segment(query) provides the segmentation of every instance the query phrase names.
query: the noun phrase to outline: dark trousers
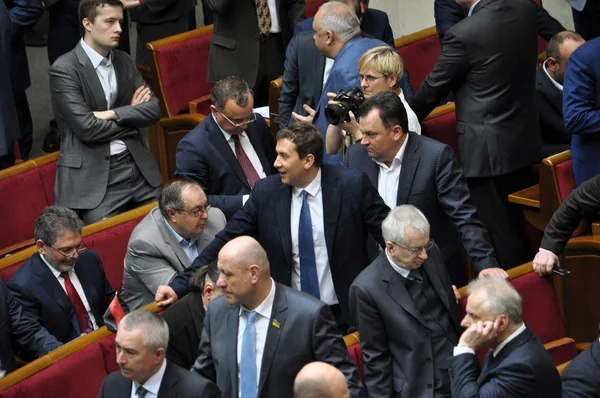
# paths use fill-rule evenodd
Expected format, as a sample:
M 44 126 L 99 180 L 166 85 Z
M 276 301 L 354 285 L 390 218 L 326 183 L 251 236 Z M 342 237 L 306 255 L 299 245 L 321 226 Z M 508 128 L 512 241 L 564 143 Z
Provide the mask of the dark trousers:
M 268 105 L 269 97 L 270 82 L 275 79 L 279 78 L 283 73 L 283 68 L 285 57 L 285 49 L 283 45 L 283 40 L 281 34 L 272 34 L 267 38 L 261 39 L 259 53 L 259 61 L 258 72 L 253 89 L 254 93 L 254 107 L 259 107 Z
M 51 66 L 57 58 L 73 49 L 81 38 L 80 23 L 78 15 L 78 10 L 79 0 L 61 0 L 49 8 L 48 49 L 47 47 L 49 63 Z
M 33 127 L 31 114 L 25 90 L 23 87 L 17 87 L 17 84 L 13 84 L 13 95 L 17 112 L 20 133 L 20 137 L 18 141 L 20 153 L 23 159 L 27 159 L 32 147 L 32 139 Z
M 337 329 L 344 335 L 348 334 L 350 332 L 349 330 L 349 326 L 341 310 L 341 308 L 339 304 L 335 304 L 330 306 L 331 311 L 335 320 Z
M 524 229 L 524 220 L 521 208 L 514 204 L 508 202 L 508 195 L 532 185 L 531 167 L 527 167 L 504 175 L 491 177 L 467 178 L 468 184 L 472 199 L 476 207 L 479 218 L 487 228 L 501 267 L 505 269 L 509 269 L 531 260 L 532 256 L 531 246 Z
M 0 155 L 0 170 L 2 170 L 9 167 L 14 166 L 15 162 L 15 158 L 14 149 L 11 147 L 6 155 Z
M 214 23 L 214 19 L 212 10 L 210 9 L 206 3 L 206 0 L 202 0 L 203 20 L 204 26 L 206 26 L 210 25 Z
M 600 36 L 600 0 L 588 0 L 583 10 L 579 11 L 572 9 L 573 19 L 576 32 L 580 34 L 586 41 L 588 41 Z

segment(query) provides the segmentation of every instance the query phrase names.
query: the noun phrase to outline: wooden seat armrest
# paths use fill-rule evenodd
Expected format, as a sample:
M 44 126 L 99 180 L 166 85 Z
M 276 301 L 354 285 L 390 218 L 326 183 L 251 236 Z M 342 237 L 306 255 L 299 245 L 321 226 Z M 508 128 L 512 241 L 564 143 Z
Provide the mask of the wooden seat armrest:
M 573 339 L 569 337 L 565 337 L 545 343 L 544 346 L 547 350 L 549 350 L 555 347 L 570 343 L 574 343 Z
M 186 125 L 198 124 L 204 120 L 205 116 L 197 113 L 192 113 L 188 114 L 184 114 L 166 118 L 159 119 L 158 126 L 160 128 L 169 128 Z
M 539 209 L 540 207 L 540 188 L 539 184 L 535 185 L 516 192 L 508 196 L 509 202 L 519 204 L 528 207 Z
M 210 101 L 210 95 L 206 95 L 189 102 L 189 112 L 194 114 L 198 114 L 198 105 L 206 101 Z
M 35 243 L 34 239 L 30 239 L 23 241 L 4 248 L 0 249 L 0 258 L 2 258 L 13 254 L 19 251 L 27 248 L 35 244 Z
M 571 361 L 568 361 L 564 363 L 557 366 L 556 367 L 559 374 L 563 374 L 562 373 L 568 364 L 569 365 Z
M 592 235 L 600 237 L 600 222 L 595 222 L 593 223 L 592 224 Z

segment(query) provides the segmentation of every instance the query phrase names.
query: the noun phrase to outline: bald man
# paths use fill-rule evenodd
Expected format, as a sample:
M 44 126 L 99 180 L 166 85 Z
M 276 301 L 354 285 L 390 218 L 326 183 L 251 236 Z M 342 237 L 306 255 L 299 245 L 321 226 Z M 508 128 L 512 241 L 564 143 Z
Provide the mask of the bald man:
M 272 281 L 267 254 L 257 241 L 247 236 L 241 236 L 224 245 L 218 256 L 219 277 L 216 285 L 223 288 L 224 295 L 210 302 L 205 319 L 198 357 L 191 371 L 216 382 L 224 397 L 247 397 L 276 398 L 293 396 L 294 379 L 300 370 L 307 364 L 314 361 L 323 361 L 341 370 L 350 391 L 351 397 L 365 397 L 356 367 L 350 359 L 342 337 L 338 330 L 328 305 L 313 297 Z
M 294 398 L 349 398 L 349 390 L 343 374 L 336 368 L 324 362 L 313 362 L 304 366 L 296 377 L 294 384 Z

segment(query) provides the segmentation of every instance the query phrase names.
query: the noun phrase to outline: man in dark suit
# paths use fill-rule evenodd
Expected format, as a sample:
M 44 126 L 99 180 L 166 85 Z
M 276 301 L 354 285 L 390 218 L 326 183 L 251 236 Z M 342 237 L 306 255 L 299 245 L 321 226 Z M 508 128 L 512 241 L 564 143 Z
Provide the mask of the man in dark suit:
M 529 397 L 562 398 L 562 388 L 560 376 L 550 356 L 538 338 L 522 321 L 522 299 L 511 284 L 503 279 L 494 277 L 475 280 L 469 284 L 466 314 L 461 324 L 466 329 L 461 336 L 458 344 L 454 349 L 454 356 L 450 358 L 450 374 L 453 397 Z M 490 347 L 481 367 L 474 351 L 483 347 Z
M 577 186 L 590 179 L 600 173 L 600 159 L 597 155 L 600 150 L 600 37 L 585 43 L 572 53 L 565 75 L 563 105 L 563 112 L 566 130 L 571 134 L 571 152 L 573 172 Z
M 471 201 L 466 181 L 451 148 L 430 138 L 409 132 L 407 113 L 400 98 L 393 92 L 386 91 L 374 95 L 362 104 L 358 112 L 360 130 L 363 135 L 362 141 L 350 147 L 344 159 L 344 165 L 367 174 L 389 208 L 404 204 L 412 204 L 421 210 L 433 225 L 432 235 L 441 251 L 442 258 L 453 285 L 462 286 L 467 283 L 467 267 L 458 234 L 460 231 L 463 245 L 471 258 L 473 266 L 482 276 L 496 275 L 506 277 L 506 273 L 499 266 L 486 229 L 477 217 L 477 212 Z
M 215 82 L 228 76 L 240 76 L 254 89 L 256 106 L 265 106 L 268 102 L 270 81 L 282 75 L 285 50 L 294 32 L 294 28 L 298 22 L 304 18 L 305 0 L 277 0 L 268 2 L 267 0 L 244 1 L 232 0 L 204 0 L 213 13 L 214 21 L 214 32 L 212 36 L 208 64 L 208 82 Z
M 299 371 L 307 364 L 314 361 L 323 361 L 339 369 L 344 375 L 353 398 L 365 396 L 356 367 L 350 359 L 341 334 L 336 329 L 334 320 L 328 306 L 315 298 L 275 282 L 271 277 L 267 254 L 256 240 L 248 236 L 241 236 L 224 245 L 218 256 L 219 279 L 217 284 L 224 289 L 225 295 L 216 299 L 209 305 L 197 359 L 191 370 L 217 383 L 223 397 L 252 397 L 269 398 L 292 397 L 294 380 Z
M 596 339 L 589 347 L 569 363 L 561 374 L 563 391 L 563 398 L 569 398 L 600 397 L 600 340 Z
M 458 305 L 438 248 L 429 237 L 430 227 L 426 217 L 413 205 L 402 205 L 393 209 L 382 224 L 382 231 L 386 245 L 385 251 L 357 277 L 350 289 L 350 304 L 360 336 L 364 362 L 364 380 L 370 397 L 450 397 L 450 381 L 448 375 L 447 357 L 451 354 L 460 333 Z
M 546 52 L 546 60 L 536 73 L 536 82 L 537 102 L 544 157 L 545 157 L 570 149 L 571 135 L 566 131 L 563 116 L 563 88 L 564 76 L 569 58 L 573 51 L 585 42 L 579 34 L 569 31 L 563 31 L 553 36 L 549 42 Z
M 469 9 L 469 17 L 457 24 L 445 34 L 443 49 L 434 68 L 419 88 L 410 106 L 421 121 L 452 90 L 455 96 L 458 141 L 462 166 L 478 216 L 488 230 L 502 269 L 509 269 L 531 259 L 531 249 L 524 231 L 522 212 L 520 208 L 508 202 L 508 195 L 531 185 L 531 165 L 541 159 L 541 140 L 535 102 L 535 71 L 537 48 L 537 38 L 535 25 L 537 9 L 533 2 L 520 0 L 457 0 L 462 6 Z M 501 34 L 481 34 L 487 32 L 504 32 Z
M 14 165 L 15 159 L 14 144 L 19 137 L 19 129 L 17 113 L 12 90 L 10 62 L 0 62 L 0 86 L 4 88 L 0 92 L 0 170 Z M 11 60 L 11 55 L 12 27 L 9 12 L 4 2 L 0 3 L 0 58 L 6 60 Z
M 123 17 L 123 9 L 120 0 L 80 0 L 80 17 L 84 32 L 82 39 L 73 50 L 59 58 L 50 69 L 50 83 L 52 103 L 61 133 L 61 150 L 56 173 L 55 193 L 56 203 L 79 211 L 84 223 L 89 224 L 157 199 L 162 179 L 157 164 L 139 130 L 156 122 L 160 117 L 159 101 L 146 86 L 132 59 L 125 53 L 115 49 L 121 32 L 120 23 Z
M 1 279 L 0 281 L 0 319 L 2 319 L 2 327 L 0 327 L 0 379 L 17 368 L 17 364 L 15 358 L 15 354 L 20 352 L 27 357 L 39 357 L 63 345 L 36 321 L 20 304 L 12 295 Z
M 177 366 L 169 362 L 165 357 L 169 336 L 169 329 L 165 321 L 158 315 L 149 311 L 137 310 L 126 315 L 120 322 L 115 340 L 117 356 L 117 363 L 122 369 L 105 376 L 98 395 L 99 398 L 127 397 L 132 396 L 142 398 L 149 396 L 160 398 L 218 398 L 222 396 L 214 383 Z
M 165 310 L 162 316 L 169 326 L 170 335 L 166 358 L 171 362 L 185 369 L 191 368 L 197 357 L 198 349 L 202 333 L 206 309 L 210 301 L 222 295 L 224 290 L 217 285 L 219 274 L 216 260 L 198 269 L 190 279 L 188 285 L 190 292 Z
M 600 26 L 598 22 L 600 19 L 600 2 L 593 0 L 565 0 L 572 8 L 573 18 L 575 29 L 585 40 L 591 40 L 600 36 Z
M 231 76 L 217 82 L 211 90 L 211 113 L 177 144 L 175 177 L 196 180 L 204 189 L 210 203 L 222 211 L 228 219 L 243 205 L 257 180 L 276 173 L 273 164 L 275 157 L 275 146 L 270 132 L 262 116 L 253 112 L 254 94 L 242 78 Z
M 214 260 L 225 243 L 238 236 L 247 235 L 256 237 L 266 251 L 272 264 L 271 272 L 275 281 L 313 295 L 331 306 L 339 328 L 345 333 L 350 322 L 348 303 L 348 289 L 353 280 L 370 261 L 368 254 L 367 234 L 371 233 L 379 244 L 383 246 L 380 224 L 389 210 L 365 174 L 332 165 L 323 165 L 323 138 L 313 125 L 306 123 L 295 123 L 290 128 L 279 131 L 277 138 L 277 158 L 274 165 L 280 173 L 259 181 L 250 194 L 250 198 L 187 270 L 177 276 L 170 285 L 159 287 L 155 298 L 162 305 L 168 304 L 187 293 L 186 282 L 197 268 Z
M 10 278 L 7 285 L 13 295 L 34 318 L 61 342 L 66 343 L 85 333 L 88 333 L 104 325 L 103 315 L 116 294 L 107 280 L 99 256 L 94 252 L 82 249 L 81 232 L 83 224 L 74 211 L 58 205 L 47 207 L 36 222 L 34 234 L 38 251 Z

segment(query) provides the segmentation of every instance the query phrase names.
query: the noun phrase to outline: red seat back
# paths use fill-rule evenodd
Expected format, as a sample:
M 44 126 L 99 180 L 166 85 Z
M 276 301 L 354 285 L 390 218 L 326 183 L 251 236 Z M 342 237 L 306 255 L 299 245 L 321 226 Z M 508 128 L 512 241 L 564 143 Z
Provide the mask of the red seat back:
M 98 341 L 98 343 L 102 351 L 104 360 L 105 369 L 107 374 L 109 374 L 119 369 L 119 367 L 116 361 L 116 353 L 115 342 L 116 334 L 112 334 Z
M 455 110 L 441 115 L 427 119 L 422 124 L 422 134 L 426 136 L 448 145 L 453 149 L 456 158 L 460 160 L 460 156 L 458 144 L 458 136 L 456 130 L 456 115 Z
M 567 161 L 560 163 L 555 166 L 556 174 L 556 179 L 561 201 L 565 200 L 575 188 L 575 181 L 572 166 L 572 160 L 567 160 Z M 582 220 L 574 231 L 572 235 L 573 238 L 581 235 L 587 231 L 590 225 L 587 220 Z
M 19 262 L 10 266 L 6 268 L 0 269 L 0 278 L 6 283 L 18 270 L 27 260 L 26 260 Z
M 317 12 L 320 6 L 324 3 L 325 3 L 325 0 L 306 0 L 306 2 L 305 15 L 307 19 L 313 17 Z
M 431 72 L 441 52 L 439 37 L 434 28 L 429 35 L 413 42 L 399 47 L 397 45 L 397 50 L 403 61 L 405 69 L 409 72 L 409 78 L 415 92 L 416 92 L 429 73 Z
M 54 205 L 54 190 L 56 174 L 57 162 L 51 162 L 42 165 L 36 168 L 43 188 L 48 205 Z

